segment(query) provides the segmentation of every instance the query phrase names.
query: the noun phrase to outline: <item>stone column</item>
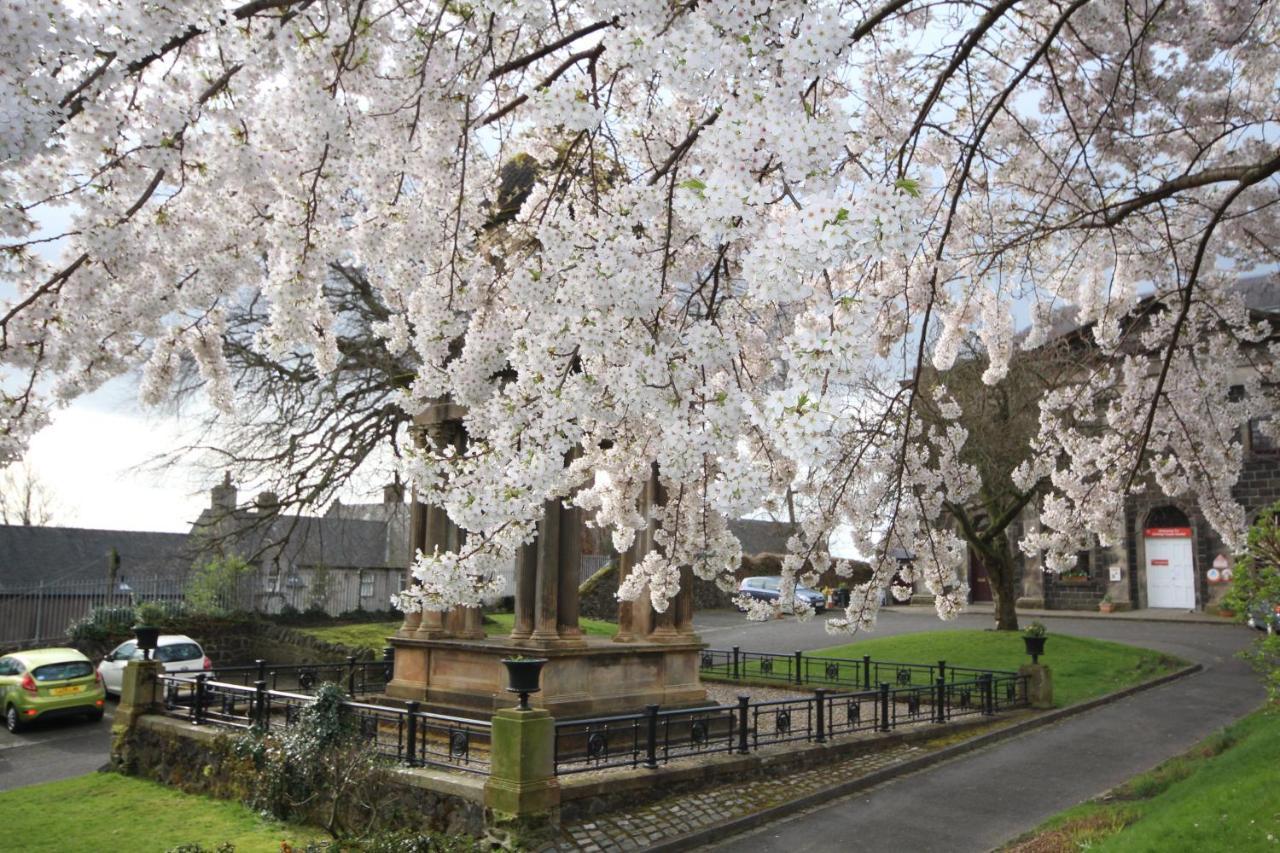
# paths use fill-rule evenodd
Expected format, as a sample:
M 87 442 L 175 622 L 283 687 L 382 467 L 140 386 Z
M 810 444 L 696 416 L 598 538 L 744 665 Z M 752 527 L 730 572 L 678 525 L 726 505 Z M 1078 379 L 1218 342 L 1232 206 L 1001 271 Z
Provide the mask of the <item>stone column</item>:
M 554 772 L 555 721 L 546 710 L 501 709 L 492 717 L 491 770 L 484 787 L 484 804 L 499 825 L 513 823 L 522 830 L 521 840 L 527 843 L 537 840 L 538 828 L 545 831 L 557 825 L 560 802 L 560 788 Z
M 537 573 L 535 587 L 534 629 L 531 635 L 532 640 L 547 642 L 559 639 L 558 624 L 558 604 L 560 593 L 560 517 L 558 501 L 544 501 L 543 517 L 539 524 L 537 543 Z
M 676 611 L 675 615 L 676 627 L 677 632 L 684 635 L 690 635 L 694 633 L 693 626 L 693 596 L 694 574 L 691 566 L 682 566 L 680 570 L 680 578 L 681 588 L 674 603 Z
M 534 629 L 534 623 L 537 567 L 538 542 L 536 536 L 533 541 L 523 546 L 519 552 L 516 568 L 513 630 L 510 636 L 512 640 L 524 640 L 529 639 Z
M 411 499 L 410 538 L 410 560 L 411 564 L 425 541 L 426 513 L 426 505 L 417 500 L 416 489 Z M 415 633 L 420 627 L 422 619 L 422 612 L 406 612 L 403 624 L 398 633 L 399 636 L 409 636 Z M 416 585 L 416 581 L 409 570 L 407 578 L 406 588 L 410 588 Z
M 581 582 L 582 520 L 583 513 L 579 507 L 565 508 L 560 502 L 556 502 L 554 511 L 558 513 L 560 518 L 559 557 L 559 584 L 557 610 L 557 628 L 560 639 L 570 641 L 581 640 L 583 634 L 579 622 L 579 586 Z
M 670 600 L 666 609 L 662 612 L 654 611 L 652 617 L 652 627 L 650 638 L 656 641 L 669 641 L 678 638 L 676 626 L 676 611 L 678 604 L 678 597 Z M 654 507 L 664 506 L 666 501 L 666 491 L 660 481 L 657 465 L 653 465 L 648 488 L 649 506 Z M 655 541 L 658 524 L 655 518 L 649 517 L 648 550 L 656 549 L 661 550 Z
M 634 620 L 634 612 L 637 602 L 618 600 L 618 621 L 619 629 L 613 639 L 614 642 L 633 642 L 636 638 Z M 619 587 L 629 575 L 634 564 L 637 542 L 633 541 L 632 545 L 619 556 L 618 579 Z

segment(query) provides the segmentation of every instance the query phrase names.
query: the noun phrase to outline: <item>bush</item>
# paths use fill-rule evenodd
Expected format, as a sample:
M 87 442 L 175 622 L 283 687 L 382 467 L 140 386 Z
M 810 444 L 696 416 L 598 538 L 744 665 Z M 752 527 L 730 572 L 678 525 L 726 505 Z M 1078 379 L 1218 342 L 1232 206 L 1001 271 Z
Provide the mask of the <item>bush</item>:
M 1239 613 L 1242 620 L 1252 612 L 1264 617 L 1269 616 L 1280 601 L 1280 501 L 1263 510 L 1248 534 L 1247 549 L 1236 561 L 1231 589 L 1222 604 Z M 1245 655 L 1262 676 L 1271 699 L 1280 702 L 1280 633 L 1268 633 Z
M 185 607 L 190 614 L 214 616 L 226 616 L 242 610 L 239 604 L 239 591 L 242 580 L 255 569 L 239 557 L 231 556 L 214 560 L 197 569 L 189 582 L 185 599 Z
M 135 608 L 131 605 L 124 606 L 97 606 L 87 616 L 72 623 L 67 630 L 67 637 L 74 642 L 104 642 L 113 637 L 131 633 L 136 620 Z

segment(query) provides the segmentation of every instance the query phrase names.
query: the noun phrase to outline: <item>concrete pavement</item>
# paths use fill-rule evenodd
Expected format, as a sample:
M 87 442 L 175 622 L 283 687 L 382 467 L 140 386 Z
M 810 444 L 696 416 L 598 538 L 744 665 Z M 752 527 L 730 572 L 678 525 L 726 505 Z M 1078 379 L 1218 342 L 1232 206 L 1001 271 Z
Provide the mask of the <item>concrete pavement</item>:
M 115 701 L 108 699 L 104 719 L 93 723 L 74 719 L 58 720 L 37 724 L 17 736 L 0 727 L 0 791 L 51 781 L 79 776 L 98 769 L 109 760 L 112 720 L 115 709 Z
M 1258 707 L 1264 696 L 1255 674 L 1234 655 L 1252 640 L 1252 631 L 1236 626 L 1070 618 L 1053 616 L 1049 631 L 1112 640 L 1158 649 L 1204 665 L 1202 672 L 885 784 L 862 794 L 841 798 L 778 823 L 725 840 L 709 850 L 801 852 L 806 851 L 986 851 L 1031 828 L 1058 811 L 1092 797 L 1185 750 L 1214 731 Z M 937 617 L 905 609 L 886 612 L 874 636 L 935 629 Z M 734 628 L 714 617 L 706 625 L 715 629 L 706 640 L 720 647 L 718 635 L 745 648 L 763 651 L 769 634 Z M 796 645 L 810 636 L 811 626 L 792 625 L 778 634 L 781 647 L 814 648 L 818 645 Z M 959 619 L 959 627 L 986 627 L 990 617 L 978 613 Z

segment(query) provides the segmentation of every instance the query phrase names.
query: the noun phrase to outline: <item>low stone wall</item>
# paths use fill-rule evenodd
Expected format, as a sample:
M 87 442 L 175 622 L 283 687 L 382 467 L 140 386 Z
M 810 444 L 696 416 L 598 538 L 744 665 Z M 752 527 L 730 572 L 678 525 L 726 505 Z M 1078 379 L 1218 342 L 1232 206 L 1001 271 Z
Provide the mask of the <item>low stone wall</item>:
M 288 626 L 279 625 L 263 620 L 239 620 L 196 618 L 162 629 L 164 633 L 184 634 L 198 641 L 216 665 L 227 666 L 248 665 L 259 659 L 275 664 L 330 663 L 344 662 L 349 655 L 359 660 L 371 660 L 378 656 L 372 650 L 331 644 Z M 72 645 L 95 661 L 121 643 L 132 638 L 131 632 L 95 640 L 74 641 Z
M 1090 578 L 1084 581 L 1074 580 L 1065 580 L 1046 574 L 1044 582 L 1044 606 L 1050 610 L 1097 610 L 1099 603 L 1106 593 L 1105 582 Z
M 117 752 L 115 759 L 119 771 L 169 785 L 187 792 L 240 801 L 249 799 L 246 781 L 253 778 L 252 759 L 235 754 L 234 733 L 210 727 L 197 727 L 176 719 L 153 714 L 140 717 L 129 734 L 129 748 Z M 424 831 L 476 836 L 485 834 L 484 777 L 444 773 L 418 768 L 392 767 L 387 769 L 378 803 L 379 827 L 387 831 Z

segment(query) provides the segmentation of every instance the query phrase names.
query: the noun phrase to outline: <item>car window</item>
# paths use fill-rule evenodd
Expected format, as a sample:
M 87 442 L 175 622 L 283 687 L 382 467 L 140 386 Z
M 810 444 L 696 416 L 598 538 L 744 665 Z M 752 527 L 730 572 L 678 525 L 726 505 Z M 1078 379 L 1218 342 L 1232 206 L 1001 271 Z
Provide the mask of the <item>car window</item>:
M 9 676 L 17 674 L 17 662 L 12 659 L 0 659 L 0 676 Z
M 142 654 L 136 649 L 136 641 L 128 641 L 120 646 L 112 653 L 114 660 L 121 660 L 142 659 Z
M 39 666 L 33 670 L 32 674 L 35 680 L 41 682 L 58 681 L 85 677 L 93 674 L 93 665 L 86 661 L 68 661 Z
M 776 578 L 762 578 L 761 588 L 772 591 L 780 589 L 780 579 Z
M 166 662 L 194 660 L 199 660 L 203 658 L 203 653 L 199 646 L 193 643 L 179 643 L 175 644 L 162 646 L 155 650 L 155 659 L 161 662 Z

